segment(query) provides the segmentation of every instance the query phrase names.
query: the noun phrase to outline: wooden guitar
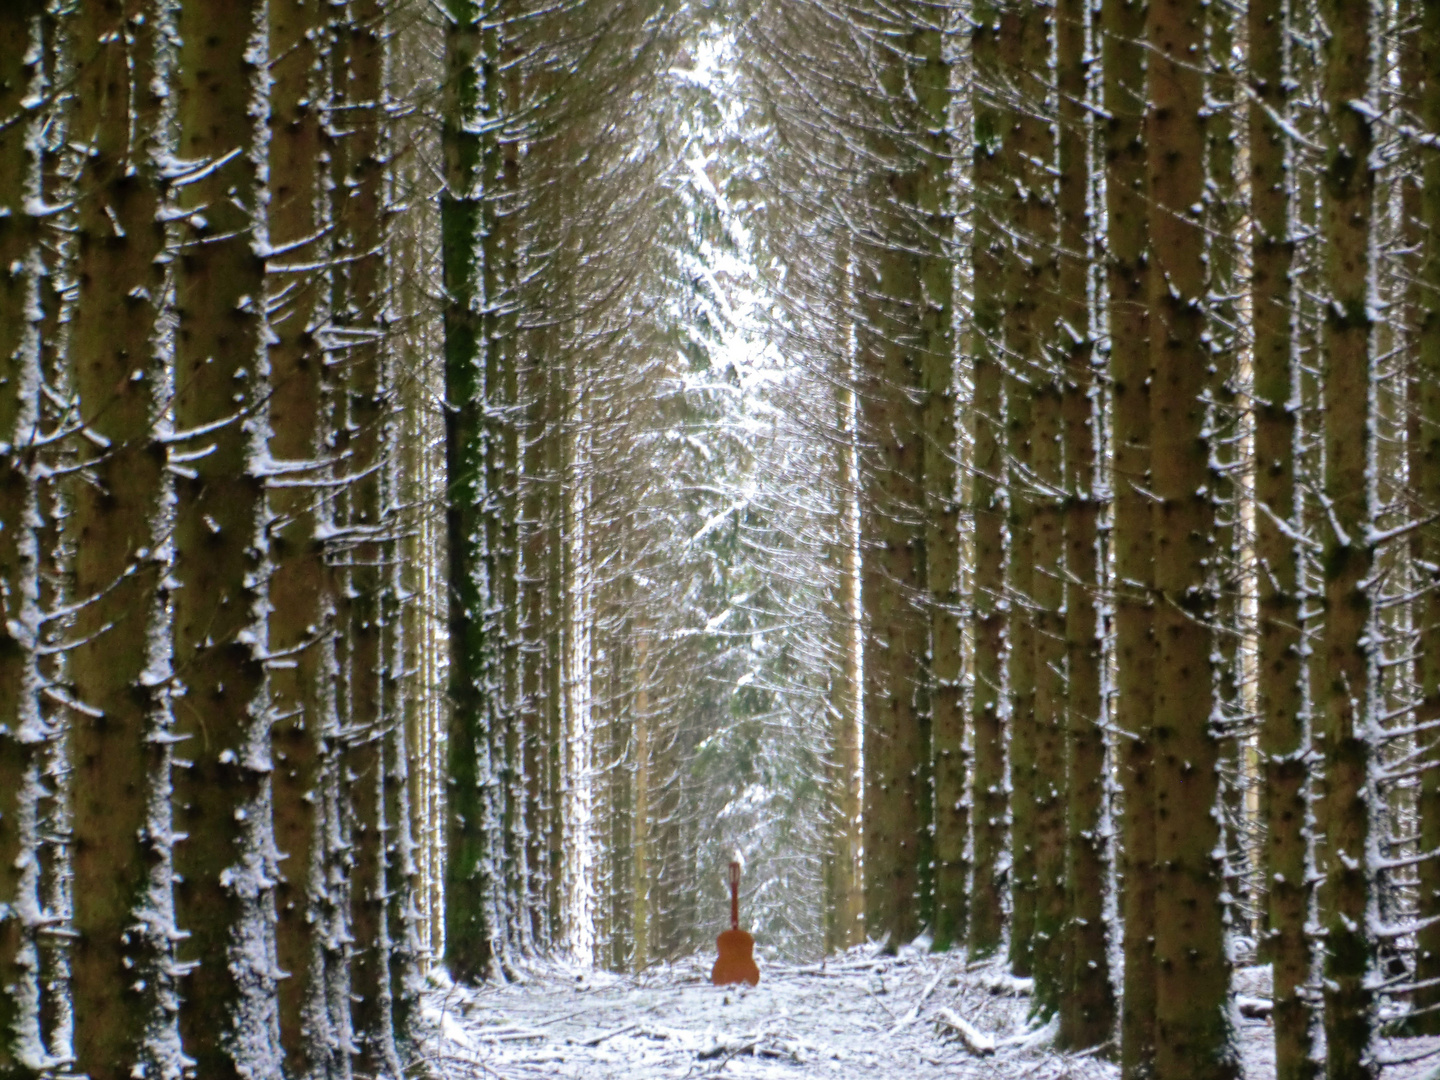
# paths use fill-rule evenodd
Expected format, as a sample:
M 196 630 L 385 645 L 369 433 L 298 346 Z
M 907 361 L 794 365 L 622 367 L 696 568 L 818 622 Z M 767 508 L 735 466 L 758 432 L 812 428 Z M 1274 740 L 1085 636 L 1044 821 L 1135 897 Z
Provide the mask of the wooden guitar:
M 740 929 L 738 922 L 738 893 L 740 878 L 740 863 L 732 860 L 729 865 L 729 882 L 731 894 L 731 927 L 717 936 L 718 957 L 712 970 L 712 983 L 718 986 L 735 984 L 743 982 L 753 986 L 759 982 L 759 971 L 753 956 L 754 940 L 752 935 Z

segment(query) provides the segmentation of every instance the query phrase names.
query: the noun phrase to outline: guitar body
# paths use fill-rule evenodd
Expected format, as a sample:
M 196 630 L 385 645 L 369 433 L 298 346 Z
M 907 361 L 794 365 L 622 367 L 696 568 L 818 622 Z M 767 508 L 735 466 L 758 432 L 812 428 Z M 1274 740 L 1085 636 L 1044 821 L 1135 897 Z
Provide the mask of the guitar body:
M 758 968 L 753 956 L 754 940 L 752 935 L 740 929 L 730 929 L 721 933 L 717 938 L 718 957 L 712 970 L 712 984 L 719 986 L 746 983 L 752 986 L 757 985 L 760 978 Z

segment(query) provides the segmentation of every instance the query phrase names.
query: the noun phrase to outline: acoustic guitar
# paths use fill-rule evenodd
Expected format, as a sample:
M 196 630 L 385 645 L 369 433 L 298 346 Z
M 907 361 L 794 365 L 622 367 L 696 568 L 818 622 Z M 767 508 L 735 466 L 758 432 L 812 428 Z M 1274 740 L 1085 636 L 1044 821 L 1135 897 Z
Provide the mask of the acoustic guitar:
M 732 860 L 729 865 L 729 883 L 731 895 L 731 928 L 722 932 L 717 938 L 718 957 L 712 970 L 712 984 L 717 986 L 747 983 L 752 986 L 758 985 L 759 971 L 753 956 L 754 940 L 752 935 L 740 929 L 738 921 L 738 892 L 740 880 L 740 863 Z

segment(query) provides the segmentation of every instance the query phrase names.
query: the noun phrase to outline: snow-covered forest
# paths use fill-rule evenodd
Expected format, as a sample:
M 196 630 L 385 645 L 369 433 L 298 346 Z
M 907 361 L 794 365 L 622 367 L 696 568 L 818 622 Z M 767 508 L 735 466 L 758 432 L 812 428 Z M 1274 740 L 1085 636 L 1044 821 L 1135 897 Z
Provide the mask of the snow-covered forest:
M 1026 1076 L 1180 1080 L 1414 1078 L 1440 1068 L 1440 0 L 0 0 L 0 1080 L 352 1080 L 357 1077 Z M 708 985 L 732 857 L 744 864 L 740 908 L 761 962 L 759 988 Z

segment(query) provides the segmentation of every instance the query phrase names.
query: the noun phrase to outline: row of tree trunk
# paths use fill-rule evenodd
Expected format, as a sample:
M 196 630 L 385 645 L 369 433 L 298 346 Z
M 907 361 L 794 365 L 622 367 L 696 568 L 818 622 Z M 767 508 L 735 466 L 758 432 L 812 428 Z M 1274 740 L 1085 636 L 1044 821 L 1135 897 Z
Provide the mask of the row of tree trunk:
M 1384 959 L 1387 999 L 1408 1005 L 1407 1031 L 1432 1029 L 1437 902 L 1433 752 L 1436 678 L 1435 269 L 1437 265 L 1435 5 L 1176 0 L 863 4 L 847 14 L 821 1 L 753 14 L 750 69 L 765 118 L 800 163 L 778 174 L 771 197 L 790 199 L 769 224 L 795 304 L 829 319 L 818 364 L 855 395 L 864 701 L 838 713 L 831 743 L 839 761 L 863 724 L 863 814 L 855 830 L 856 776 L 832 772 L 832 860 L 865 869 L 862 917 L 841 874 L 830 875 L 836 945 L 869 938 L 1007 954 L 1071 1048 L 1117 1042 L 1125 1076 L 1229 1077 L 1239 1070 L 1229 995 L 1233 958 L 1273 965 L 1279 1075 L 1313 1074 L 1312 1018 L 1323 1017 L 1329 1076 L 1373 1075 Z M 1110 974 L 1107 934 L 1120 939 L 1123 970 Z M 797 173 L 810 177 L 805 197 L 782 195 Z
M 428 933 L 436 754 L 432 711 L 423 708 L 429 616 L 417 602 L 414 556 L 434 548 L 423 502 L 435 434 L 416 405 L 426 378 L 393 325 L 415 309 L 414 283 L 399 257 L 417 231 L 391 227 L 417 167 L 405 150 L 418 126 L 396 103 L 396 68 L 411 63 L 422 38 L 385 3 L 100 1 L 80 5 L 6 4 L 0 15 L 0 206 L 6 268 L 0 312 L 0 606 L 0 842 L 6 867 L 0 889 L 0 1075 L 311 1076 L 401 1072 L 411 1060 Z

